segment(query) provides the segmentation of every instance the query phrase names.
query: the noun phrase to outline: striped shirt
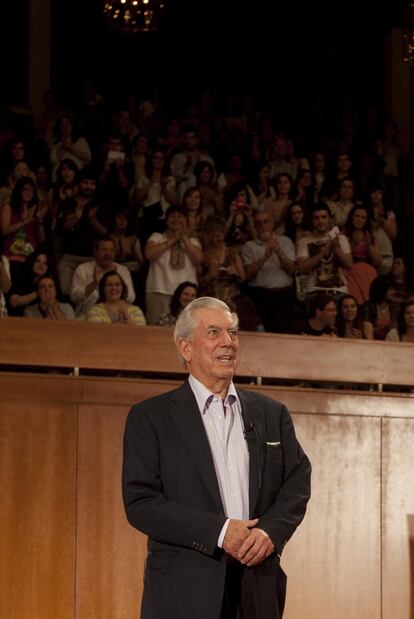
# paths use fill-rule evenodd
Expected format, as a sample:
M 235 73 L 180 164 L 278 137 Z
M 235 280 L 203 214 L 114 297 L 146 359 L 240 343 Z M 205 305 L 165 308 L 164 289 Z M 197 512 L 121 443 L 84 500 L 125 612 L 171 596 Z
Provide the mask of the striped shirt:
M 189 384 L 195 396 L 207 436 L 211 451 L 218 483 L 221 498 L 226 516 L 231 519 L 249 519 L 249 457 L 247 445 L 243 432 L 243 422 L 241 412 L 241 404 L 233 383 L 230 383 L 224 402 L 220 396 L 211 392 L 197 379 L 190 375 Z M 219 537 L 218 545 L 221 547 L 227 527 L 227 521 Z

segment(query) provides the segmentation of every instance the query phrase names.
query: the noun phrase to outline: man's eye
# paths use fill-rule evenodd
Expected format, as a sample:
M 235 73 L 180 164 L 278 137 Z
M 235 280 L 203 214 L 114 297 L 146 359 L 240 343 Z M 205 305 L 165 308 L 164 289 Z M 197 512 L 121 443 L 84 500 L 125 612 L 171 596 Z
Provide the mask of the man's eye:
M 213 337 L 217 337 L 219 335 L 219 331 L 216 329 L 210 329 L 208 332 L 209 335 Z
M 227 332 L 230 334 L 229 335 L 232 340 L 236 340 L 238 337 L 238 331 L 236 330 L 231 330 Z

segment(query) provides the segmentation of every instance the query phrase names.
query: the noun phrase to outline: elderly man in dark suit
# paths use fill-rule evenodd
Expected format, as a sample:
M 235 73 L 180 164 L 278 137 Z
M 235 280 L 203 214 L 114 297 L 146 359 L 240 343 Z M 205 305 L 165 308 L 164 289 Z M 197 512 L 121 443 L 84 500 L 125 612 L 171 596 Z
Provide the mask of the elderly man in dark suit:
M 133 407 L 127 419 L 124 441 L 123 489 L 125 507 L 129 523 L 149 536 L 141 614 L 141 619 L 277 619 L 282 616 L 285 596 L 286 578 L 279 564 L 283 547 L 303 519 L 310 494 L 310 463 L 297 440 L 289 413 L 283 405 L 262 395 L 236 390 L 232 381 L 237 364 L 239 351 L 237 318 L 222 301 L 208 297 L 196 299 L 184 309 L 176 323 L 174 335 L 176 344 L 189 372 L 189 380 L 176 390 L 143 402 Z

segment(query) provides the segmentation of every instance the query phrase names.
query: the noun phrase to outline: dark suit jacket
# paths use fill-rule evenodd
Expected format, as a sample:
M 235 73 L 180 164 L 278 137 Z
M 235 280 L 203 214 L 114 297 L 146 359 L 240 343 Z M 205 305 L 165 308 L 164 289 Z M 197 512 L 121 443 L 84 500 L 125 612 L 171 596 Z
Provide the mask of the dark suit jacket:
M 142 619 L 219 619 L 224 589 L 226 562 L 224 554 L 216 545 L 226 518 L 221 500 L 211 452 L 197 404 L 190 386 L 187 382 L 176 390 L 134 405 L 128 416 L 124 439 L 123 494 L 127 517 L 132 526 L 148 535 L 148 549 L 141 614 Z M 296 438 L 291 418 L 285 406 L 262 395 L 239 391 L 246 428 L 252 427 L 249 433 L 249 490 L 250 518 L 259 517 L 258 526 L 268 533 L 277 551 L 256 567 L 247 568 L 257 604 L 257 615 L 264 619 L 275 619 L 282 615 L 285 595 L 285 577 L 279 565 L 278 555 L 303 518 L 310 493 L 310 464 Z

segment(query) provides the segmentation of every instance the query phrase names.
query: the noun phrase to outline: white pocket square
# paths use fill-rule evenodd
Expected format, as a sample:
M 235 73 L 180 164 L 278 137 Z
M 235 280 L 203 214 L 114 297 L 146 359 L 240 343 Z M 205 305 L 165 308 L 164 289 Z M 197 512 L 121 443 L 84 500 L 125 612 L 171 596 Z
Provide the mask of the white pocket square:
M 270 447 L 275 447 L 280 445 L 280 441 L 276 442 L 266 442 L 266 445 Z

